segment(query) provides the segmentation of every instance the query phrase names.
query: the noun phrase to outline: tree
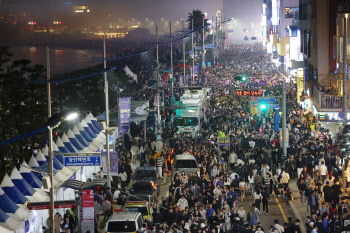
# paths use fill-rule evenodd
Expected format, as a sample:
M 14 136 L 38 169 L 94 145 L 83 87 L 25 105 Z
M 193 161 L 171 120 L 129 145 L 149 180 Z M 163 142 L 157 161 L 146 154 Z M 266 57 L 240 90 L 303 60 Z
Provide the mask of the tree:
M 31 66 L 31 60 L 19 60 L 10 62 L 12 55 L 9 51 L 9 47 L 0 47 L 0 129 L 0 142 L 32 131 L 45 126 L 47 118 L 47 108 L 46 85 L 34 84 L 28 82 L 28 80 L 45 80 L 45 67 L 41 65 L 37 65 Z M 0 167 L 13 161 L 19 161 L 24 157 L 27 161 L 30 157 L 32 150 L 37 142 L 44 142 L 48 135 L 44 133 L 7 145 L 0 147 L 0 153 L 2 156 Z
M 194 10 L 190 13 L 189 14 L 187 22 L 188 22 L 189 26 L 189 28 L 196 31 L 196 36 L 197 44 L 199 44 L 199 38 L 200 36 L 203 37 L 203 29 L 205 34 L 206 33 L 210 31 L 209 30 L 208 25 L 209 27 L 208 19 L 205 19 L 205 15 L 198 9 L 196 10 Z M 203 26 L 203 19 L 204 21 L 204 29 Z M 205 38 L 201 38 L 203 42 L 203 40 Z M 192 18 L 193 20 L 193 26 L 192 23 Z

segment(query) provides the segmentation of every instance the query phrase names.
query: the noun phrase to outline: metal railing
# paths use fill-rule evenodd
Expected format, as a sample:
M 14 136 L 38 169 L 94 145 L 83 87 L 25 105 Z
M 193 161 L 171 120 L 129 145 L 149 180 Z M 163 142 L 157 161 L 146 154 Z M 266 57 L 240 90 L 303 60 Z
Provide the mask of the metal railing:
M 314 85 L 314 100 L 320 109 L 326 109 L 324 108 L 331 109 L 343 108 L 343 98 L 342 96 L 326 94 L 326 93 L 321 91 L 316 87 Z

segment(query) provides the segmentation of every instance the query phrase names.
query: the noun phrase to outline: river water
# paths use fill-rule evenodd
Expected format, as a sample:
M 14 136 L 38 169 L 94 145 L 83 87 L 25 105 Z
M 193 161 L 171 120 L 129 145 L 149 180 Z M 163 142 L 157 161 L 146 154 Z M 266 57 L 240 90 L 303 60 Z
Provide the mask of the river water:
M 62 49 L 50 49 L 50 66 L 52 74 L 58 74 L 66 72 L 69 72 L 93 66 L 102 63 L 102 61 L 96 61 L 91 58 L 103 58 L 103 52 L 94 51 L 90 50 L 82 50 L 76 49 L 64 48 Z M 33 65 L 36 64 L 46 65 L 45 48 L 41 47 L 36 47 L 22 46 L 20 47 L 11 47 L 10 50 L 13 55 L 12 60 L 27 59 L 31 60 Z

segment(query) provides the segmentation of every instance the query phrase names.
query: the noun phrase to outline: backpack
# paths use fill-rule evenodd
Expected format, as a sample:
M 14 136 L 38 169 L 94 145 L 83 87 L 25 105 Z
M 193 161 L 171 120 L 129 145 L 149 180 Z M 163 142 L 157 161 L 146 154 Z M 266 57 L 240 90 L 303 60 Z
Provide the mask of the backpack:
M 334 219 L 337 214 L 337 209 L 333 210 L 334 209 L 330 209 L 329 213 L 330 219 Z

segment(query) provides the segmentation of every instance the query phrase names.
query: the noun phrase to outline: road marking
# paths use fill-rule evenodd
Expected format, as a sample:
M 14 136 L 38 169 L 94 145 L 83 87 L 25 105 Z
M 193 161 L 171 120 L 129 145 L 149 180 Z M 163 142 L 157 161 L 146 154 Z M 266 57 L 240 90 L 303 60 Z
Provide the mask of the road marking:
M 288 220 L 285 214 L 281 205 L 281 203 L 280 205 L 277 198 L 274 198 L 283 216 L 285 222 L 288 222 Z

